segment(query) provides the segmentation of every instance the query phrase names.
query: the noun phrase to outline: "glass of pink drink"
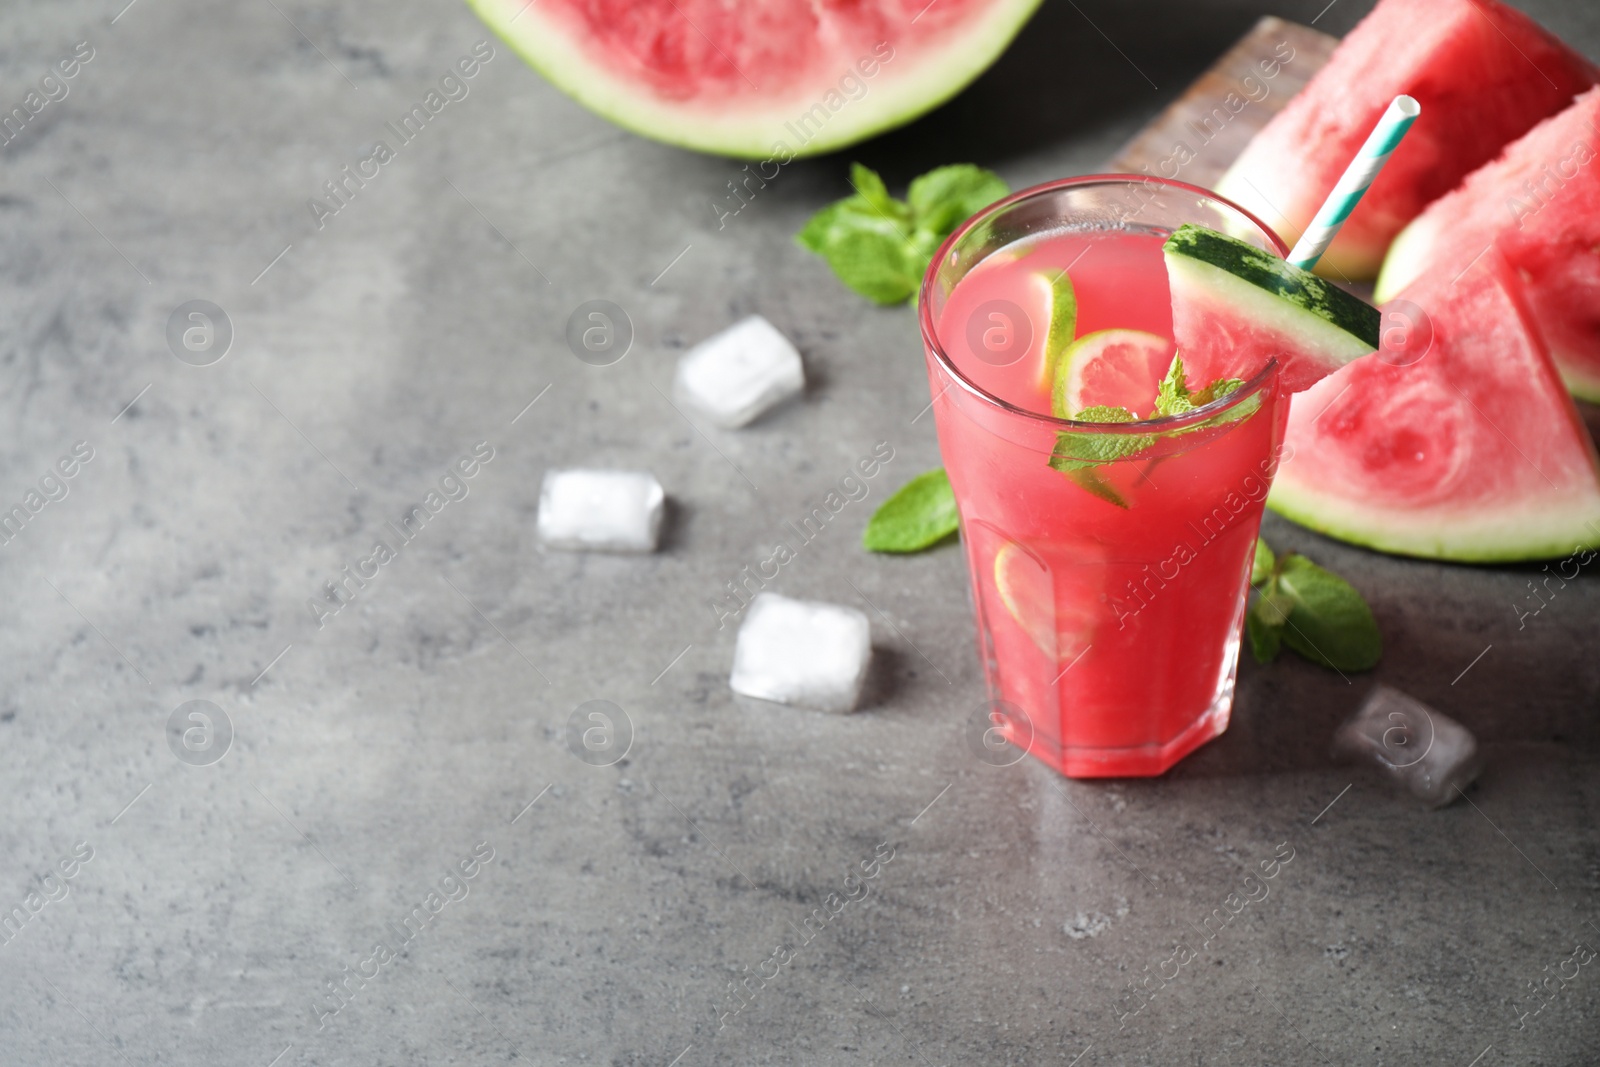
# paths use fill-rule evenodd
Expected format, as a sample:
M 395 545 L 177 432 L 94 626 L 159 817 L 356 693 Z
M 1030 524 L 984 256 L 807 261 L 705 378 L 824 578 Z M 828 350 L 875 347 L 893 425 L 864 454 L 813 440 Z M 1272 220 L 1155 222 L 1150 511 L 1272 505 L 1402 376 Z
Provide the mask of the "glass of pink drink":
M 1149 178 L 1085 177 L 1055 182 L 1018 193 L 968 220 L 937 253 L 922 284 L 920 315 L 940 448 L 957 501 L 971 575 L 980 649 L 990 695 L 988 715 L 1000 735 L 1071 777 L 1158 775 L 1228 726 L 1253 552 L 1266 494 L 1277 465 L 1288 407 L 1270 351 L 1248 355 L 1257 372 L 1232 394 L 1189 414 L 1151 418 L 1155 391 L 1173 351 L 1126 371 L 1144 405 L 1132 423 L 1075 422 L 1051 417 L 1048 279 L 1066 270 L 1076 291 L 1078 336 L 1114 327 L 1172 337 L 1172 317 L 1162 242 L 1184 222 L 1207 226 L 1284 257 L 1284 244 L 1252 215 L 1196 187 Z M 1149 447 L 1092 469 L 1093 485 L 1050 466 L 1062 431 L 1078 435 L 1141 435 Z

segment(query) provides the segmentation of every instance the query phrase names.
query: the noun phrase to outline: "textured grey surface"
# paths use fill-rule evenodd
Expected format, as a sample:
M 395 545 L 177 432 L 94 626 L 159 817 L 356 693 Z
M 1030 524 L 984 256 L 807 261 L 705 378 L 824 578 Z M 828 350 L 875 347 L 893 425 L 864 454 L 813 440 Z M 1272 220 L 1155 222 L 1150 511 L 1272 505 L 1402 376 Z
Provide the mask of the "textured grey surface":
M 1595 580 L 1586 572 L 1520 628 L 1516 611 L 1538 569 L 1447 567 L 1380 558 L 1269 519 L 1268 535 L 1346 573 L 1372 600 L 1389 644 L 1378 676 L 1458 716 L 1488 745 L 1490 765 L 1468 803 L 1432 813 L 1326 758 L 1333 729 L 1368 687 L 1294 660 L 1243 669 L 1233 729 L 1161 780 L 1071 784 L 1032 764 L 992 769 L 968 754 L 963 724 L 982 696 L 958 551 L 873 559 L 855 547 L 861 524 L 888 489 L 938 461 L 911 312 L 866 307 L 788 240 L 859 157 L 899 183 L 927 166 L 966 157 L 996 167 L 1016 186 L 1092 168 L 1264 11 L 1252 4 L 1051 4 L 998 69 L 936 116 L 840 157 L 795 164 L 719 232 L 710 204 L 738 168 L 621 134 L 559 96 L 505 50 L 320 233 L 304 203 L 487 34 L 460 4 L 138 1 L 40 0 L 0 9 L 0 105 L 8 108 L 81 39 L 96 56 L 0 156 L 0 446 L 7 506 L 80 439 L 95 456 L 0 554 L 0 909 L 42 905 L 0 952 L 0 1063 L 31 1064 L 866 1063 L 1594 1063 L 1600 979 L 1590 965 L 1520 1030 L 1512 1004 L 1589 941 L 1600 879 Z M 870 607 L 879 659 L 866 710 L 849 718 L 743 702 L 726 688 L 734 628 L 718 629 L 709 601 L 881 440 L 895 459 L 774 582 L 781 593 Z M 739 433 L 695 429 L 664 398 L 683 347 L 753 311 L 797 341 L 812 379 L 807 398 Z M 531 534 L 539 479 L 546 468 L 594 462 L 654 470 L 673 500 L 664 551 L 647 559 L 543 554 Z M 495 458 L 321 630 L 305 604 L 482 440 Z M 319 1027 L 318 999 L 483 842 L 494 852 L 414 942 Z M 894 856 L 723 1028 L 727 984 L 766 962 L 884 841 Z M 562 340 L 568 313 L 600 297 L 626 307 L 638 336 L 621 364 L 585 366 Z M 225 359 L 194 368 L 167 351 L 167 316 L 191 298 L 219 303 L 236 330 Z M 622 707 L 635 733 L 625 761 L 592 768 L 568 751 L 568 715 L 591 699 Z M 218 704 L 236 734 L 221 762 L 188 766 L 168 748 L 167 719 L 189 699 Z M 1294 858 L 1187 966 L 1164 962 L 1284 842 Z M 1600 54 L 1600 10 L 1549 0 L 1536 13 L 1593 54 Z M 39 881 L 81 842 L 93 853 L 69 881 Z M 1177 970 L 1138 1016 L 1127 984 Z M 1347 29 L 1364 5 L 1343 0 L 1318 25 Z M 1273 12 L 1310 22 L 1322 0 Z

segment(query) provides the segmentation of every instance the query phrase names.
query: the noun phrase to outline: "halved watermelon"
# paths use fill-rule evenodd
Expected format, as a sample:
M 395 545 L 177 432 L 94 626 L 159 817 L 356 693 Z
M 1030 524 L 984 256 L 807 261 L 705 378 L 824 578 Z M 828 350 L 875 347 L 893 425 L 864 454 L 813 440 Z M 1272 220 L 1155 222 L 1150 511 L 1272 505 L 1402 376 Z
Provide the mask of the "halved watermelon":
M 1402 232 L 1391 247 L 1377 283 L 1378 299 L 1385 301 L 1428 271 L 1443 271 L 1454 277 L 1493 242 L 1520 274 L 1536 323 L 1570 391 L 1584 399 L 1600 402 L 1600 89 L 1592 90 L 1509 146 L 1499 158 L 1473 172 L 1458 188 L 1433 203 Z
M 994 61 L 1037 7 L 1039 0 L 758 0 L 741 4 L 718 0 L 467 0 L 490 27 L 554 85 L 603 117 L 642 135 L 697 150 L 775 163 L 844 146 L 912 119 L 954 95 Z
M 1400 296 L 1425 312 L 1432 326 L 1432 346 L 1401 359 L 1365 358 L 1327 378 L 1292 403 L 1285 451 L 1267 504 L 1291 519 L 1340 539 L 1399 554 L 1462 561 L 1507 561 L 1557 557 L 1600 543 L 1600 469 L 1593 444 L 1546 351 L 1514 270 L 1493 250 L 1453 282 L 1449 272 L 1431 272 Z
M 1346 291 L 1248 243 L 1202 227 L 1186 225 L 1176 230 L 1163 246 L 1172 302 L 1173 336 L 1190 380 L 1203 383 L 1232 378 L 1247 380 L 1261 371 L 1269 357 L 1279 360 L 1282 388 L 1288 393 L 1304 390 L 1353 360 L 1375 351 L 1379 342 L 1379 312 Z
M 1303 231 L 1394 95 L 1409 94 L 1421 104 L 1421 116 L 1357 206 L 1319 264 L 1319 273 L 1351 279 L 1373 278 L 1393 237 L 1422 209 L 1542 119 L 1564 108 L 1575 94 L 1600 81 L 1596 67 L 1519 12 L 1493 0 L 1384 0 L 1342 41 L 1325 67 L 1255 136 L 1218 185 L 1219 192 L 1262 217 L 1291 240 Z

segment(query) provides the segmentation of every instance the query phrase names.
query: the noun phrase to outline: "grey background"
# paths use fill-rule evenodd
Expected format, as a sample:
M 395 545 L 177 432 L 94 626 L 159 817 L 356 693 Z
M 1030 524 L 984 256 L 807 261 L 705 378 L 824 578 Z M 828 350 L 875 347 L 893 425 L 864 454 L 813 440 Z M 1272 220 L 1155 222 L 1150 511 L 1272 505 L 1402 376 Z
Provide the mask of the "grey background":
M 37 1 L 0 8 L 0 102 L 7 110 L 80 39 L 97 54 L 1 155 L 0 431 L 6 507 L 80 439 L 96 456 L 0 555 L 0 907 L 16 906 L 81 841 L 94 857 L 0 952 L 0 1060 L 6 1064 L 887 1063 L 1593 1063 L 1600 980 L 1592 966 L 1519 1031 L 1511 1003 L 1597 932 L 1597 594 L 1587 573 L 1519 628 L 1516 610 L 1538 568 L 1456 568 L 1385 558 L 1268 519 L 1268 536 L 1348 575 L 1372 602 L 1388 643 L 1380 677 L 1461 718 L 1491 753 L 1473 800 L 1432 814 L 1325 755 L 1333 729 L 1369 687 L 1295 660 L 1243 668 L 1232 730 L 1159 781 L 1067 783 L 1031 761 L 998 770 L 971 757 L 963 728 L 982 695 L 959 550 L 877 559 L 855 544 L 871 508 L 904 479 L 938 461 L 912 313 L 868 307 L 789 241 L 808 213 L 842 192 L 850 158 L 881 168 L 894 188 L 928 166 L 967 158 L 997 168 L 1015 187 L 1094 168 L 1263 12 L 1255 3 L 1050 3 L 995 70 L 933 117 L 836 157 L 793 164 L 720 232 L 710 206 L 739 168 L 618 132 L 553 91 L 506 49 L 320 233 L 304 204 L 488 33 L 460 3 L 148 0 Z M 726 685 L 734 628 L 718 629 L 708 602 L 882 439 L 896 458 L 773 585 L 780 592 L 862 606 L 872 616 L 878 664 L 866 710 L 844 718 L 733 699 Z M 662 396 L 683 347 L 756 310 L 797 341 L 812 381 L 805 400 L 737 434 L 691 425 Z M 543 470 L 579 461 L 652 469 L 673 500 L 665 550 L 645 559 L 543 553 L 531 534 Z M 357 599 L 319 630 L 305 603 L 480 440 L 496 456 Z M 312 1002 L 481 841 L 495 850 L 461 899 L 319 1031 Z M 1116 1000 L 1285 841 L 1294 860 L 1153 1002 L 1119 1030 Z M 866 900 L 847 905 L 724 1030 L 716 1024 L 727 983 L 764 960 L 883 841 L 896 850 Z M 610 368 L 581 364 L 562 341 L 569 311 L 599 297 L 625 306 L 638 334 L 628 357 Z M 168 313 L 192 298 L 223 306 L 235 331 L 231 352 L 209 368 L 179 363 L 164 342 Z M 595 769 L 567 751 L 568 714 L 596 698 L 625 708 L 634 734 L 625 760 Z M 165 724 L 185 700 L 212 700 L 232 722 L 232 750 L 209 767 L 175 759 Z M 1600 55 L 1600 8 L 1543 1 L 1525 6 L 1592 55 Z M 1343 33 L 1367 5 L 1342 0 L 1317 25 Z M 1308 23 L 1322 2 L 1271 9 Z

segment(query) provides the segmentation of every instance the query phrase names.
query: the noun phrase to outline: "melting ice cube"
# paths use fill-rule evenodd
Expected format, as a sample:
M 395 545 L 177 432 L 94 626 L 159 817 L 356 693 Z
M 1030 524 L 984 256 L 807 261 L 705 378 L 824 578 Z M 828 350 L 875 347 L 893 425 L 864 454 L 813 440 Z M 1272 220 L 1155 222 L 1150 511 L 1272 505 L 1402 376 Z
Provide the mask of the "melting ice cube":
M 867 617 L 859 610 L 813 601 L 804 601 L 763 592 L 751 603 L 738 633 L 730 685 L 736 693 L 767 700 L 839 712 L 850 712 L 857 705 L 870 660 L 870 626 Z
M 762 316 L 753 315 L 694 346 L 679 362 L 675 385 L 676 394 L 723 428 L 734 429 L 749 423 L 774 406 L 803 391 L 804 375 L 800 355 L 791 342 Z
M 1441 807 L 1453 800 L 1475 778 L 1483 763 L 1473 735 L 1455 720 L 1396 689 L 1378 684 L 1361 707 L 1336 733 L 1335 748 L 1339 754 L 1369 760 L 1396 783 L 1430 807 Z
M 538 534 L 545 545 L 558 549 L 646 553 L 656 550 L 664 509 L 664 491 L 655 477 L 647 472 L 608 470 L 569 469 L 548 471 L 542 482 L 537 522 Z

